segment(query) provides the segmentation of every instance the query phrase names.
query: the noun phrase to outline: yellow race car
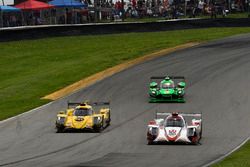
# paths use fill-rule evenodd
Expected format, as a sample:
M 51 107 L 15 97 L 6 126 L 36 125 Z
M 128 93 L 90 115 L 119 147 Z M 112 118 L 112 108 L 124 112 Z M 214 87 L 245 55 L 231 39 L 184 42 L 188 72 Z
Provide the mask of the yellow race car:
M 110 111 L 109 102 L 98 102 L 90 103 L 86 102 L 80 103 L 69 103 L 68 101 L 68 109 L 65 111 L 60 111 L 57 115 L 56 125 L 57 133 L 64 132 L 68 130 L 90 130 L 95 132 L 99 132 L 103 130 L 105 128 L 110 125 L 111 118 Z M 97 114 L 93 109 L 93 105 L 97 108 L 99 108 L 99 112 Z M 109 105 L 106 108 L 102 107 L 100 107 L 105 105 Z

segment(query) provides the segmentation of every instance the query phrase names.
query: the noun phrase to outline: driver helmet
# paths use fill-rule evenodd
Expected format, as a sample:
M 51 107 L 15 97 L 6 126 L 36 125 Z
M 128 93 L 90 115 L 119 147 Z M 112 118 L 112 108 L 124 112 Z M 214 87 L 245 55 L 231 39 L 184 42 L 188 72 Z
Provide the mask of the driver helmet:
M 170 80 L 170 77 L 166 76 L 168 77 L 165 77 L 165 80 L 168 81 Z

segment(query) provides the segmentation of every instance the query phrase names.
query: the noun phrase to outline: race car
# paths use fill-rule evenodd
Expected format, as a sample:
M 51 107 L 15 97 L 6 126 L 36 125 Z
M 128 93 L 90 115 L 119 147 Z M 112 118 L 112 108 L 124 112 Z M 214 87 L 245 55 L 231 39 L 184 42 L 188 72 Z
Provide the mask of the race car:
M 108 102 L 95 102 L 91 103 L 87 102 L 79 103 L 69 103 L 68 101 L 68 109 L 65 111 L 61 111 L 57 114 L 56 127 L 58 133 L 67 131 L 68 130 L 90 130 L 95 132 L 99 132 L 103 130 L 105 128 L 110 125 L 111 118 L 110 111 L 110 107 L 109 107 L 104 108 L 100 106 L 108 105 L 109 106 L 111 104 Z M 99 112 L 97 114 L 93 109 L 93 105 L 97 108 L 99 108 Z
M 156 119 L 153 119 L 155 120 L 149 122 L 147 132 L 147 140 L 149 145 L 153 144 L 162 143 L 178 143 L 191 144 L 195 144 L 193 145 L 199 144 L 199 142 L 202 137 L 202 114 L 200 113 L 179 113 L 175 112 L 171 113 L 157 112 L 156 115 Z M 188 119 L 188 118 L 191 119 L 189 125 L 186 120 Z M 158 117 L 161 116 L 161 118 Z
M 180 102 L 184 103 L 185 101 L 184 97 L 185 93 L 185 91 L 184 89 L 186 85 L 185 81 L 185 77 L 181 76 L 168 76 L 164 77 L 160 76 L 154 76 L 150 78 L 151 80 L 149 87 L 149 94 L 150 98 L 149 101 L 150 103 L 159 102 Z M 175 84 L 174 80 L 182 80 L 177 83 L 177 87 Z M 159 84 L 158 85 L 157 80 L 161 80 Z

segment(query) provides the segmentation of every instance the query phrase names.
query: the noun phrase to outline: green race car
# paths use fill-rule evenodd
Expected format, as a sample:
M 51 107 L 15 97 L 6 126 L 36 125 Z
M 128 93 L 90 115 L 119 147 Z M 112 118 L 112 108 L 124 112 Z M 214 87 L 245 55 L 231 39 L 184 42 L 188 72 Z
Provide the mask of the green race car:
M 177 102 L 184 103 L 185 101 L 184 97 L 185 93 L 185 91 L 184 89 L 186 85 L 185 81 L 185 77 L 181 76 L 167 76 L 165 77 L 151 77 L 151 81 L 149 91 L 150 98 L 149 102 L 151 103 L 158 102 Z M 181 80 L 177 83 L 177 87 L 175 84 L 174 80 Z M 159 84 L 158 85 L 157 80 L 161 80 Z

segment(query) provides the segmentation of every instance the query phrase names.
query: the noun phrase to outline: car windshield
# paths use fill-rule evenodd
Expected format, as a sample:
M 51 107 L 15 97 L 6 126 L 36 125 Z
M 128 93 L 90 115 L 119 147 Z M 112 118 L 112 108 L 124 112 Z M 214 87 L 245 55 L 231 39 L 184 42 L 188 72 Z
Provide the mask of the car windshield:
M 82 108 L 76 108 L 74 112 L 74 115 L 77 116 L 85 116 L 93 114 L 92 113 L 92 109 Z
M 162 89 L 170 89 L 174 88 L 174 83 L 162 83 L 161 86 Z
M 166 120 L 165 125 L 167 127 L 183 127 L 184 125 L 183 120 L 179 118 L 170 118 Z

